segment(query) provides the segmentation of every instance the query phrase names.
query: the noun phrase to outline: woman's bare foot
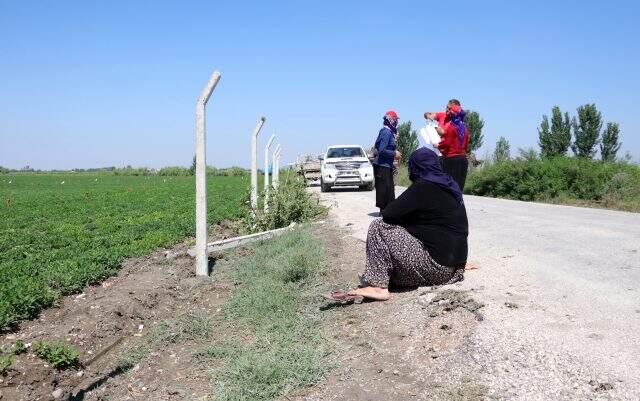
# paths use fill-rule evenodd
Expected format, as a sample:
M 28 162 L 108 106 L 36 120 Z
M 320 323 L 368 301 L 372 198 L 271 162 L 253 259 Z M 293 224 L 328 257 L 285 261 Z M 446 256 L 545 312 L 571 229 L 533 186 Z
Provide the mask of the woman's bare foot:
M 467 263 L 465 267 L 465 270 L 472 270 L 479 269 L 479 265 L 478 265 L 475 263 Z
M 358 295 L 368 299 L 379 301 L 385 301 L 390 298 L 390 294 L 387 288 L 383 288 L 375 287 L 367 286 L 369 287 L 364 287 L 352 290 L 347 293 L 350 295 Z

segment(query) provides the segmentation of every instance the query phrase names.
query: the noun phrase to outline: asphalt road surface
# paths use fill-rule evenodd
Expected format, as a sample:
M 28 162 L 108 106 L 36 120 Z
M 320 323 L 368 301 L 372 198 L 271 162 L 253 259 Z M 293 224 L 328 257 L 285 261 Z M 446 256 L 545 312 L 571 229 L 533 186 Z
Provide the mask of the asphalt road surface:
M 465 364 L 497 398 L 524 399 L 640 399 L 640 214 L 594 209 L 465 196 L 470 228 L 469 244 L 470 248 L 469 261 L 481 267 L 466 273 L 462 288 L 473 292 L 475 298 L 486 305 L 483 309 L 484 320 L 473 334 L 463 352 Z M 330 218 L 339 226 L 347 227 L 354 237 L 365 240 L 369 223 L 376 218 L 375 192 L 340 190 L 324 193 L 312 188 L 330 208 Z

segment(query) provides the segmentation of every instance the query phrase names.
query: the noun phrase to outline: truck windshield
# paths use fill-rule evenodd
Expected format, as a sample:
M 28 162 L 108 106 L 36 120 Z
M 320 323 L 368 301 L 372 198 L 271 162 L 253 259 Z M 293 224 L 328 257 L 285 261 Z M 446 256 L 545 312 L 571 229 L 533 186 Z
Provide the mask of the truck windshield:
M 362 149 L 358 147 L 342 147 L 340 148 L 329 148 L 327 154 L 327 158 L 334 158 L 355 157 L 364 157 Z

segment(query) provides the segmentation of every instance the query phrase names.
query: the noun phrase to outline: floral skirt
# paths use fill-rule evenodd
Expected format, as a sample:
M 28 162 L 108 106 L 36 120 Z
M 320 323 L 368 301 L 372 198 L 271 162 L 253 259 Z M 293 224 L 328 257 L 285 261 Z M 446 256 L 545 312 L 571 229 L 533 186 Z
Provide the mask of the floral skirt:
M 407 230 L 400 226 L 388 224 L 379 219 L 372 222 L 368 231 L 366 247 L 367 262 L 365 271 L 361 279 L 364 285 L 386 288 L 390 285 L 396 287 L 412 287 L 449 284 L 463 280 L 464 267 L 459 268 L 447 267 L 438 264 L 424 247 L 421 241 L 410 234 Z

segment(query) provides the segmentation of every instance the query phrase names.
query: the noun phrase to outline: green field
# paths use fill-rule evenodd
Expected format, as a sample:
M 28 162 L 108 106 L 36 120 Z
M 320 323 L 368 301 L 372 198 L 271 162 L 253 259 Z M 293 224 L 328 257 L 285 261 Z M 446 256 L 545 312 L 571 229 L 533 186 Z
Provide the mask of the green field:
M 159 247 L 170 245 L 195 233 L 195 186 L 193 177 L 121 176 L 97 174 L 71 174 L 16 174 L 0 175 L 0 286 L 0 329 L 5 329 L 20 320 L 34 317 L 43 308 L 49 306 L 60 296 L 80 290 L 88 284 L 95 283 L 116 273 L 124 258 L 146 254 Z M 248 185 L 248 176 L 236 177 L 209 177 L 208 182 L 208 218 L 210 223 L 242 217 L 244 210 L 243 203 Z

